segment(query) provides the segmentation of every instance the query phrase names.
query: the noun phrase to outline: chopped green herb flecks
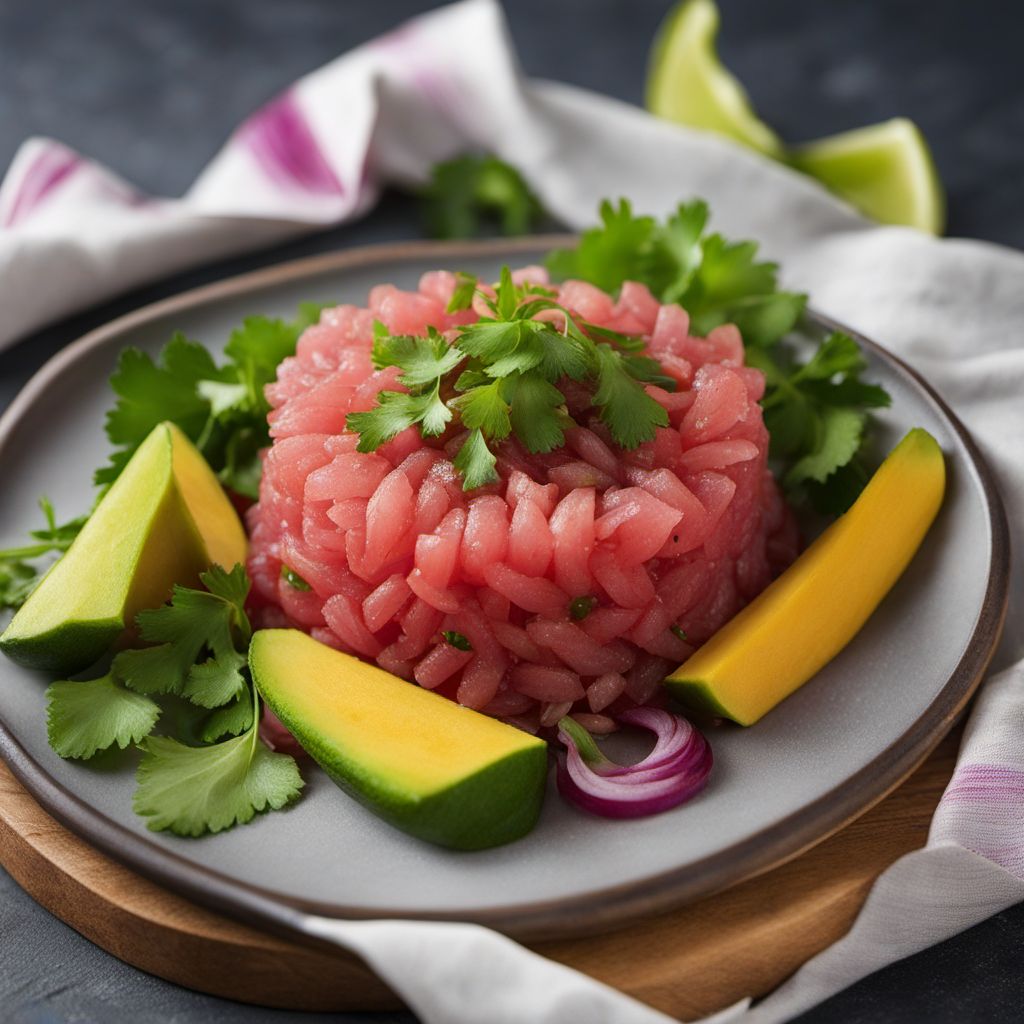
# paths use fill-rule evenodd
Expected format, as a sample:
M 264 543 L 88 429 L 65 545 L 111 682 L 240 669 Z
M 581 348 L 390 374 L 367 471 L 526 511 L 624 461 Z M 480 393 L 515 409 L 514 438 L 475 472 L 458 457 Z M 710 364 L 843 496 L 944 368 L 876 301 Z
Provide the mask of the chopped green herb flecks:
M 293 589 L 303 592 L 308 592 L 312 589 L 309 583 L 296 572 L 285 565 L 282 565 L 280 575 Z
M 589 595 L 585 595 L 576 598 L 571 601 L 569 608 L 570 618 L 575 621 L 580 621 L 586 618 L 598 603 L 597 598 Z
M 670 632 L 680 640 L 684 642 L 688 640 L 688 634 L 677 624 L 673 624 L 670 628 Z
M 443 631 L 442 636 L 449 645 L 459 650 L 467 652 L 473 650 L 471 643 L 464 635 L 455 631 Z

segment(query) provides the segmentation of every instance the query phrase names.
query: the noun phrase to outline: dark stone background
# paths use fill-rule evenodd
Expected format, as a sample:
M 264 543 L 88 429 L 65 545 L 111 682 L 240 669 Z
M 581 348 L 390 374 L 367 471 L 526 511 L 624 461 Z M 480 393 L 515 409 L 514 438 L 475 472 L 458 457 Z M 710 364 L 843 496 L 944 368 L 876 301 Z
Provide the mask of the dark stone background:
M 146 190 L 171 196 L 182 192 L 239 120 L 295 78 L 433 3 L 428 0 L 131 0 L 0 0 L 0 169 L 6 166 L 24 136 L 49 134 L 106 163 Z M 950 198 L 949 232 L 1024 247 L 1024 7 L 1001 0 L 939 0 L 718 0 L 724 14 L 720 53 L 749 89 L 761 114 L 788 140 L 799 141 L 899 115 L 909 116 L 924 128 Z M 407 1015 L 316 1016 L 250 1008 L 198 995 L 142 974 L 109 957 L 38 907 L 0 869 L 0 1024 L 203 1022 L 410 1021 Z M 831 999 L 802 1018 L 806 1024 L 1018 1022 L 1024 1019 L 1024 908 L 1014 908 L 940 946 L 894 965 Z M 588 86 L 639 103 L 649 42 L 668 0 L 506 0 L 511 30 L 526 72 Z M 368 220 L 262 253 L 183 274 L 46 329 L 0 356 L 0 409 L 47 356 L 94 325 L 162 295 L 263 264 L 338 246 L 415 236 L 419 231 L 414 202 L 390 195 Z

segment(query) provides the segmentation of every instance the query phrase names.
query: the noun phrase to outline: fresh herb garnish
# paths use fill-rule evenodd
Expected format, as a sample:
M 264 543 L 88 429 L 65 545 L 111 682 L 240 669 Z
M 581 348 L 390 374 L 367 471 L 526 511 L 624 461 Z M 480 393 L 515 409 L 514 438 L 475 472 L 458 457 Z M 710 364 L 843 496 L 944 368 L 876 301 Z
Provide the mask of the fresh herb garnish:
M 860 380 L 866 364 L 855 341 L 838 331 L 826 338 L 808 361 L 801 364 L 781 339 L 796 326 L 804 310 L 806 296 L 778 289 L 776 264 L 757 260 L 756 242 L 727 242 L 721 235 L 705 233 L 709 210 L 701 200 L 683 204 L 663 224 L 648 216 L 636 216 L 625 199 L 617 207 L 606 201 L 601 208 L 602 225 L 584 232 L 576 248 L 553 251 L 547 266 L 557 278 L 581 278 L 613 293 L 628 279 L 646 284 L 661 302 L 678 302 L 690 315 L 693 332 L 702 336 L 725 321 L 738 325 L 746 345 L 746 362 L 766 373 L 766 392 L 762 401 L 773 453 L 783 464 L 782 478 L 792 501 L 809 500 L 820 512 L 840 513 L 851 505 L 870 476 L 863 463 L 869 409 L 887 406 L 891 399 L 882 387 Z
M 54 509 L 48 498 L 43 497 L 38 501 L 46 522 L 45 527 L 30 531 L 31 543 L 6 549 L 0 550 L 0 608 L 17 608 L 21 606 L 47 570 L 44 566 L 35 566 L 29 563 L 54 552 L 61 554 L 67 550 L 87 520 L 88 516 L 81 516 L 62 524 L 57 524 Z
M 52 683 L 47 690 L 47 728 L 50 745 L 61 757 L 87 759 L 116 744 L 121 749 L 145 739 L 153 729 L 161 713 L 159 705 L 150 698 L 127 690 L 111 673 L 99 678 L 85 681 L 60 681 Z
M 271 752 L 258 738 L 258 696 L 248 674 L 245 654 L 251 634 L 244 606 L 250 583 L 241 565 L 228 572 L 216 566 L 200 576 L 207 590 L 176 587 L 171 603 L 139 614 L 137 621 L 142 639 L 157 645 L 120 652 L 114 659 L 109 674 L 94 680 L 54 682 L 48 689 L 48 734 L 52 748 L 63 757 L 86 759 L 114 745 L 123 748 L 136 743 L 142 752 L 134 807 L 153 830 L 168 829 L 180 835 L 195 836 L 249 821 L 259 810 L 281 807 L 297 796 L 304 783 L 291 756 Z M 161 715 L 176 700 L 179 708 L 212 709 L 198 727 L 199 747 L 180 742 L 182 737 L 192 739 L 188 714 Z M 167 719 L 178 720 L 177 736 L 153 735 L 154 727 Z
M 574 598 L 570 603 L 569 610 L 570 618 L 575 621 L 580 621 L 586 618 L 598 603 L 596 597 L 588 595 Z
M 467 637 L 460 633 L 455 631 L 443 631 L 441 635 L 447 644 L 459 650 L 468 652 L 473 650 L 472 646 Z
M 688 640 L 688 634 L 677 624 L 673 624 L 670 628 L 670 632 L 680 640 L 684 642 Z
M 285 565 L 282 565 L 280 573 L 281 577 L 294 589 L 301 592 L 308 592 L 312 589 L 309 583 L 296 572 Z
M 455 238 L 472 237 L 483 229 L 497 229 L 506 236 L 526 234 L 544 220 L 544 212 L 540 204 L 515 168 L 497 158 L 467 155 L 437 164 L 432 169 L 430 182 L 420 191 L 427 234 L 437 238 Z
M 613 294 L 627 280 L 645 283 L 661 302 L 679 303 L 690 314 L 693 331 L 701 336 L 724 322 L 737 324 L 747 345 L 770 345 L 794 327 L 805 306 L 806 296 L 778 290 L 776 264 L 756 260 L 758 245 L 753 242 L 728 242 L 718 233 L 705 233 L 709 212 L 702 199 L 682 204 L 663 224 L 648 216 L 635 216 L 629 201 L 622 199 L 617 207 L 607 200 L 600 205 L 601 225 L 583 233 L 576 248 L 552 251 L 546 262 L 557 279 L 575 278 L 586 280 Z
M 301 305 L 298 318 L 290 322 L 258 316 L 247 318 L 241 327 L 233 331 L 225 348 L 226 363 L 218 366 L 205 347 L 177 333 L 163 348 L 156 361 L 136 348 L 124 349 L 110 383 L 119 399 L 106 416 L 106 432 L 115 449 L 108 464 L 95 473 L 95 483 L 108 487 L 124 468 L 134 451 L 156 425 L 166 420 L 174 422 L 198 447 L 226 487 L 246 497 L 257 498 L 260 469 L 258 451 L 270 443 L 266 418 L 270 408 L 263 394 L 264 387 L 275 379 L 279 363 L 294 352 L 299 334 L 317 320 L 322 306 L 309 303 Z
M 493 296 L 476 284 L 470 293 L 465 278 L 459 282 L 459 303 L 470 303 L 475 294 L 481 296 L 491 314 L 465 327 L 451 343 L 433 330 L 425 337 L 389 336 L 379 324 L 373 352 L 375 366 L 399 366 L 406 392 L 381 391 L 375 408 L 348 416 L 347 426 L 360 435 L 358 451 L 371 452 L 409 426 L 418 426 L 423 437 L 444 433 L 455 420 L 469 432 L 454 460 L 467 490 L 497 481 L 496 459 L 491 446 L 513 435 L 531 454 L 550 452 L 564 443 L 564 430 L 574 425 L 557 384 L 565 377 L 592 386 L 593 404 L 617 444 L 630 449 L 654 437 L 654 428 L 668 424 L 667 412 L 645 392 L 643 385 L 653 373 L 652 361 L 633 355 L 638 340 L 578 321 L 536 286 L 516 286 L 506 266 Z M 556 312 L 564 325 L 533 318 L 544 310 Z

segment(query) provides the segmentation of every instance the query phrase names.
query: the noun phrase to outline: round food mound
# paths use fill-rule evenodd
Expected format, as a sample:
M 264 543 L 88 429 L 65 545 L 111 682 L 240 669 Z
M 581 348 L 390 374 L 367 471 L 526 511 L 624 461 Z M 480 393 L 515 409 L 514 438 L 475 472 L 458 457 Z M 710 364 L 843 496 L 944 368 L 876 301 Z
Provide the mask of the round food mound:
M 743 344 L 735 326 L 722 325 L 703 339 L 690 336 L 688 314 L 677 305 L 660 305 L 642 284 L 625 283 L 617 301 L 589 284 L 570 280 L 556 287 L 560 304 L 589 323 L 645 338 L 647 351 L 678 384 L 674 393 L 649 384 L 646 391 L 667 410 L 671 425 L 633 451 L 618 448 L 592 408 L 587 389 L 563 380 L 568 412 L 579 426 L 567 431 L 565 448 L 532 456 L 512 437 L 497 448 L 499 483 L 467 493 L 452 461 L 466 434 L 458 426 L 441 438 L 424 439 L 412 426 L 369 455 L 357 452 L 358 435 L 346 431 L 346 414 L 371 409 L 381 390 L 401 390 L 396 367 L 375 370 L 370 359 L 375 319 L 396 334 L 424 334 L 430 325 L 444 332 L 477 319 L 477 311 L 445 312 L 457 280 L 448 272 L 426 273 L 414 294 L 385 284 L 371 290 L 367 308 L 342 306 L 324 311 L 318 324 L 307 329 L 267 390 L 273 444 L 266 454 L 258 504 L 248 513 L 252 544 L 249 565 L 260 624 L 295 624 L 322 641 L 478 710 L 535 731 L 571 712 L 595 733 L 614 729 L 614 715 L 629 707 L 665 703 L 660 681 L 790 563 L 799 545 L 795 525 L 766 465 L 768 438 L 758 403 L 765 385 L 761 372 L 744 366 Z M 545 271 L 531 266 L 515 273 L 515 281 L 548 284 Z

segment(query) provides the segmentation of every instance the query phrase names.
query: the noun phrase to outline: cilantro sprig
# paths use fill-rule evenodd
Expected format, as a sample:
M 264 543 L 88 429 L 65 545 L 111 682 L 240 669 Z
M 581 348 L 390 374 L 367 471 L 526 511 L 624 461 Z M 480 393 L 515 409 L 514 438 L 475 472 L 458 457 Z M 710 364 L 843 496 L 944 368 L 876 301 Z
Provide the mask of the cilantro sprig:
M 38 501 L 47 525 L 29 532 L 31 543 L 0 550 L 0 608 L 19 608 L 38 583 L 47 567 L 44 563 L 33 564 L 51 554 L 63 554 L 67 549 L 85 524 L 88 516 L 80 516 L 58 525 L 52 503 L 44 496 Z
M 522 235 L 541 224 L 546 216 L 540 204 L 514 166 L 492 156 L 466 155 L 434 165 L 429 183 L 421 190 L 422 213 L 428 233 L 436 238 L 461 238 L 476 235 L 483 229 L 496 229 L 507 235 Z
M 432 329 L 426 337 L 389 335 L 383 324 L 376 324 L 373 361 L 378 368 L 394 366 L 401 370 L 398 380 L 407 391 L 382 391 L 373 409 L 347 416 L 347 427 L 360 435 L 358 451 L 372 452 L 410 426 L 418 426 L 423 437 L 437 437 L 456 425 L 468 432 L 454 460 L 466 491 L 497 481 L 495 446 L 513 435 L 530 453 L 546 453 L 564 445 L 564 431 L 574 425 L 558 383 L 565 378 L 591 385 L 594 407 L 619 446 L 631 449 L 652 438 L 656 427 L 668 425 L 667 412 L 644 391 L 644 382 L 654 379 L 671 388 L 672 382 L 657 375 L 657 365 L 635 354 L 638 340 L 579 321 L 553 299 L 551 291 L 531 285 L 517 286 L 506 266 L 493 293 L 465 274 L 460 277 L 449 310 L 468 308 L 479 295 L 489 311 L 449 341 Z M 536 316 L 554 310 L 562 325 Z
M 108 748 L 137 746 L 141 753 L 133 806 L 152 829 L 193 837 L 249 821 L 260 811 L 279 808 L 296 798 L 304 783 L 293 758 L 267 749 L 258 737 L 258 695 L 248 673 L 245 655 L 252 632 L 243 607 L 250 585 L 242 565 L 228 572 L 216 565 L 201 576 L 205 590 L 176 587 L 170 604 L 138 614 L 139 636 L 151 645 L 118 653 L 104 677 L 85 681 L 61 680 L 48 687 L 48 736 L 52 747 L 61 757 L 87 759 Z
M 580 278 L 613 293 L 628 279 L 646 284 L 659 301 L 679 303 L 689 313 L 694 334 L 703 335 L 724 322 L 738 325 L 746 348 L 746 362 L 766 373 L 766 390 L 762 403 L 773 455 L 781 461 L 783 481 L 792 502 L 808 500 L 822 513 L 841 513 L 854 501 L 869 477 L 865 457 L 871 410 L 891 404 L 886 390 L 861 378 L 867 364 L 852 338 L 838 331 L 824 339 L 809 359 L 801 363 L 784 339 L 799 323 L 807 301 L 804 295 L 779 289 L 776 264 L 757 260 L 758 246 L 751 241 L 729 242 L 718 233 L 707 233 L 708 208 L 702 200 L 684 203 L 662 223 L 652 217 L 635 215 L 628 201 L 622 199 L 616 207 L 606 200 L 600 208 L 601 224 L 583 233 L 576 247 L 550 252 L 547 267 L 557 279 Z
M 168 420 L 176 423 L 199 448 L 224 485 L 244 497 L 257 498 L 260 473 L 259 451 L 270 443 L 267 422 L 268 404 L 263 393 L 264 387 L 275 379 L 279 363 L 294 352 L 299 334 L 319 317 L 321 305 L 302 303 L 297 318 L 291 322 L 259 316 L 250 317 L 231 334 L 224 351 L 227 361 L 219 366 L 205 347 L 177 332 L 161 351 L 156 360 L 136 348 L 124 348 L 110 382 L 118 400 L 106 417 L 106 432 L 114 448 L 108 463 L 95 473 L 95 484 L 106 487 L 115 480 L 141 442 L 158 423 Z

